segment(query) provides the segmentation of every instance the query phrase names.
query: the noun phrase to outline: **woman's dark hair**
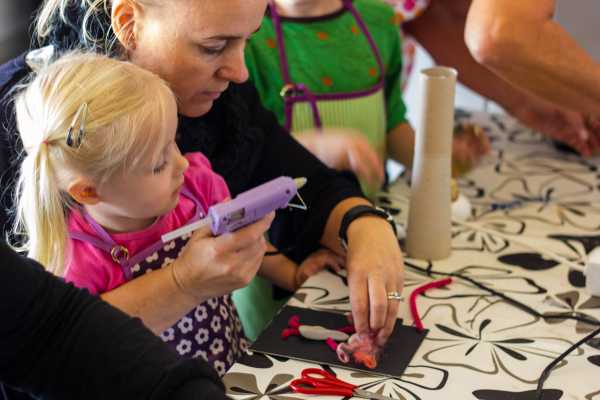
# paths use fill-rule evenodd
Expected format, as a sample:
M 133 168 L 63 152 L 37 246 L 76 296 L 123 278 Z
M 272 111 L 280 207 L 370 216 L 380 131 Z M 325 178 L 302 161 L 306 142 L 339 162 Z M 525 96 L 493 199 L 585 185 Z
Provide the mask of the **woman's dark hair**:
M 38 13 L 35 25 L 35 35 L 40 46 L 52 45 L 62 51 L 79 49 L 92 50 L 103 54 L 118 55 L 118 44 L 111 27 L 109 0 L 46 0 Z

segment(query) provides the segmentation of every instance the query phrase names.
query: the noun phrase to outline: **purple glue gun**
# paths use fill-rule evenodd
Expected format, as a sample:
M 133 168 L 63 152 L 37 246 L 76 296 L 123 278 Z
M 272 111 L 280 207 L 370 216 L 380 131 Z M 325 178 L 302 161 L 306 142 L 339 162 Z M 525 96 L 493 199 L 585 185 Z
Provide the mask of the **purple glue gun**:
M 293 178 L 282 176 L 240 194 L 231 200 L 213 205 L 209 208 L 207 217 L 170 232 L 162 236 L 162 241 L 166 243 L 174 239 L 190 233 L 206 225 L 210 225 L 213 235 L 217 236 L 227 232 L 232 232 L 256 221 L 272 211 L 288 207 L 290 200 L 297 195 L 297 190 L 306 184 L 306 178 Z

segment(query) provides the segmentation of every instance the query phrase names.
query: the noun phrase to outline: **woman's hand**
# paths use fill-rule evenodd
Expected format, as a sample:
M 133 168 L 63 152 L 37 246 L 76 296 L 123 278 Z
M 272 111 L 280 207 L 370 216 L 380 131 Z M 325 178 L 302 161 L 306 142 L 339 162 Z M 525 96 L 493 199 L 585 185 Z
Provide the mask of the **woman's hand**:
M 383 345 L 393 330 L 399 308 L 399 300 L 389 300 L 387 295 L 391 292 L 402 292 L 404 281 L 404 265 L 401 251 L 396 237 L 388 222 L 378 217 L 365 216 L 355 220 L 349 225 L 347 233 L 348 238 L 347 259 L 348 280 L 353 319 L 358 333 L 376 333 L 378 345 Z
M 214 238 L 208 229 L 200 229 L 194 233 L 176 260 L 168 266 L 137 278 L 101 295 L 104 300 L 128 314 L 140 318 L 154 333 L 159 334 L 172 325 L 200 303 L 210 298 L 223 295 L 248 284 L 255 275 L 262 261 L 266 247 L 264 236 L 274 217 L 273 212 L 262 219 L 237 231 Z
M 384 178 L 384 166 L 383 162 L 366 138 L 357 131 L 344 128 L 325 128 L 320 131 L 316 131 L 304 132 L 296 136 L 297 140 L 312 153 L 324 163 L 331 168 L 339 170 L 348 170 L 354 172 L 360 180 L 368 183 L 370 187 L 378 188 L 382 185 Z
M 253 279 L 261 265 L 266 249 L 264 234 L 269 228 L 274 218 L 275 213 L 271 212 L 262 219 L 237 231 L 217 237 L 213 237 L 209 229 L 201 229 L 195 232 L 186 245 L 181 254 L 174 262 L 172 266 L 173 277 L 178 287 L 187 294 L 194 296 L 198 303 L 210 298 L 230 293 L 234 290 L 246 286 Z
M 295 289 L 297 289 L 311 276 L 328 267 L 330 267 L 337 272 L 341 271 L 345 264 L 345 258 L 342 256 L 335 253 L 328 249 L 322 248 L 311 254 L 296 268 L 295 279 Z

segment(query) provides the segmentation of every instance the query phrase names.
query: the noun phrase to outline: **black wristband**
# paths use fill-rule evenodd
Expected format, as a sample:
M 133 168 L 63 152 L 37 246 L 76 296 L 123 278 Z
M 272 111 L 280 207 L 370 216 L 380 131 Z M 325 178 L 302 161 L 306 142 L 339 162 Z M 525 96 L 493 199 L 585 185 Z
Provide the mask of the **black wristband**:
M 389 222 L 394 232 L 394 235 L 397 236 L 397 229 L 393 217 L 384 210 L 378 207 L 363 205 L 359 205 L 354 207 L 353 207 L 344 214 L 339 231 L 339 236 L 343 248 L 347 248 L 347 230 L 351 222 L 360 217 L 369 215 L 370 216 L 376 216 L 384 219 Z

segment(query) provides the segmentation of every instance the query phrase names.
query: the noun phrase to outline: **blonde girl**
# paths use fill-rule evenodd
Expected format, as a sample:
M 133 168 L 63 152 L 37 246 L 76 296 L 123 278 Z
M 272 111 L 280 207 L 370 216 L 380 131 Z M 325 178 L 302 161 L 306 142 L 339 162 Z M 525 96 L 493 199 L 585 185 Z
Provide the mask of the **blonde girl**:
M 213 171 L 207 159 L 200 153 L 181 155 L 174 140 L 178 122 L 175 98 L 164 82 L 155 75 L 131 64 L 95 55 L 74 54 L 66 56 L 42 71 L 16 101 L 17 123 L 27 154 L 22 166 L 18 187 L 18 212 L 15 232 L 26 238 L 25 250 L 53 272 L 97 295 L 113 291 L 125 283 L 154 270 L 170 270 L 168 278 L 185 293 L 190 282 L 185 273 L 195 267 L 194 260 L 203 257 L 183 249 L 189 238 L 180 239 L 164 244 L 160 238 L 163 234 L 204 216 L 209 206 L 228 197 L 229 191 L 223 179 Z M 191 312 L 159 332 L 164 340 L 171 343 L 180 354 L 207 359 L 221 375 L 240 355 L 246 345 L 241 325 L 229 294 L 209 298 L 200 305 L 193 304 Z M 330 265 L 339 269 L 342 259 L 322 249 L 309 257 L 299 267 L 285 256 L 270 257 L 262 263 L 261 274 L 288 289 L 293 291 L 310 275 Z M 195 247 L 203 235 L 199 232 L 188 247 Z
M 16 99 L 17 124 L 27 154 L 22 165 L 18 186 L 18 211 L 15 232 L 26 238 L 23 249 L 53 272 L 95 294 L 111 291 L 143 274 L 162 269 L 169 269 L 173 282 L 185 290 L 186 283 L 173 262 L 180 254 L 188 238 L 162 244 L 160 235 L 195 219 L 202 218 L 209 206 L 230 196 L 224 180 L 212 171 L 208 160 L 199 153 L 191 153 L 183 157 L 175 143 L 177 124 L 177 105 L 173 94 L 165 82 L 152 73 L 128 63 L 90 54 L 71 54 L 46 67 Z M 222 375 L 241 353 L 245 345 L 240 322 L 228 295 L 208 299 L 164 331 L 161 336 L 183 355 L 204 358 Z

